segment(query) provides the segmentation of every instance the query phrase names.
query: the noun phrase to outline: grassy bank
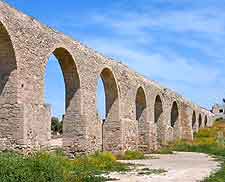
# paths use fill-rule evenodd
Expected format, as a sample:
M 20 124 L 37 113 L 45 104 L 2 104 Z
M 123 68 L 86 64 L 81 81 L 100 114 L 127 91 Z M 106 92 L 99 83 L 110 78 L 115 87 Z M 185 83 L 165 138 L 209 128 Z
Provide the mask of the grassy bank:
M 0 181 L 3 182 L 100 182 L 109 180 L 101 175 L 116 171 L 125 172 L 130 170 L 130 166 L 121 163 L 117 161 L 118 159 L 123 160 L 144 159 L 145 157 L 143 153 L 135 151 L 128 151 L 124 153 L 115 155 L 108 152 L 104 152 L 102 153 L 98 152 L 92 155 L 84 156 L 71 160 L 61 152 L 49 153 L 44 152 L 35 154 L 30 156 L 25 156 L 10 152 L 6 152 L 0 153 Z M 178 141 L 160 150 L 159 153 L 165 154 L 166 153 L 172 153 L 172 151 L 201 152 L 216 156 L 221 162 L 221 169 L 203 181 L 206 182 L 224 182 L 225 180 L 225 121 L 217 121 L 212 128 L 205 128 L 200 130 L 195 136 L 193 141 Z M 140 174 L 151 174 L 157 172 L 163 172 L 156 170 L 151 171 L 140 171 Z
M 218 160 L 222 162 L 220 170 L 214 174 L 213 174 L 208 178 L 203 181 L 206 182 L 224 182 L 225 180 L 225 128 L 225 121 L 221 120 L 215 122 L 212 128 L 207 128 L 201 129 L 196 135 L 195 133 L 194 140 L 192 141 L 178 141 L 175 143 L 170 145 L 165 148 L 162 148 L 161 154 L 162 153 L 172 153 L 173 150 L 178 151 L 193 152 L 197 152 L 204 153 L 215 156 Z
M 0 153 L 0 181 L 3 182 L 66 182 L 98 182 L 107 180 L 103 176 L 102 178 L 101 174 L 113 171 L 125 171 L 129 170 L 128 166 L 124 164 L 117 162 L 115 157 L 110 153 L 97 153 L 93 155 L 80 157 L 72 161 L 62 154 L 58 153 L 51 154 L 45 153 L 40 153 L 27 157 L 18 154 L 12 153 Z
M 0 153 L 0 181 L 3 182 L 95 182 L 108 181 L 107 177 L 103 177 L 102 174 L 106 174 L 114 171 L 121 172 L 125 172 L 130 170 L 129 164 L 123 164 L 117 161 L 118 159 L 122 160 L 143 159 L 145 154 L 135 151 L 128 151 L 117 155 L 116 156 L 111 153 L 107 152 L 102 153 L 98 152 L 92 155 L 84 156 L 71 160 L 61 152 L 49 153 L 44 152 L 35 154 L 30 156 L 25 156 L 11 152 L 4 152 Z

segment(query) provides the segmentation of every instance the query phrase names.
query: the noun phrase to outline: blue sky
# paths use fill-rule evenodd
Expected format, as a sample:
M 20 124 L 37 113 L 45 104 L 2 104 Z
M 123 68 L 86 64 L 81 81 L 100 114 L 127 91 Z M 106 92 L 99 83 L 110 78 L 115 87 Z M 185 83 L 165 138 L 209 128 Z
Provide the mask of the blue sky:
M 174 90 L 188 98 L 194 102 L 209 109 L 214 102 L 220 102 L 225 95 L 225 1 L 203 0 L 205 1 L 181 0 L 143 0 L 139 1 L 135 0 L 85 0 L 79 1 L 69 0 L 65 1 L 41 0 L 5 0 L 10 4 L 18 9 L 48 25 L 82 42 L 108 56 L 119 60 L 125 64 L 149 78 L 154 80 L 165 86 Z M 53 89 L 63 90 L 63 80 L 59 73 L 60 69 L 53 58 L 48 67 L 46 82 L 47 82 L 46 93 L 47 101 L 53 105 L 55 116 L 63 112 L 63 102 L 64 96 L 62 91 L 59 96 Z M 100 95 L 102 101 L 103 95 L 101 91 Z

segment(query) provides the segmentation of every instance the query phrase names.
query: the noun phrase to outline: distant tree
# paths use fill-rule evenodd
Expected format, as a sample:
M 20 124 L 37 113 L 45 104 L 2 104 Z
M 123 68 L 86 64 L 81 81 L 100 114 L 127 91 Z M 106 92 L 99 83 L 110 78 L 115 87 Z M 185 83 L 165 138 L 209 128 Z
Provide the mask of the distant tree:
M 62 134 L 63 132 L 63 119 L 60 123 L 59 129 L 59 133 Z
M 223 98 L 223 103 L 225 103 L 225 98 Z
M 55 134 L 59 133 L 62 134 L 62 130 L 63 122 L 62 121 L 58 121 L 60 120 L 56 117 L 52 117 L 51 120 L 51 131 Z

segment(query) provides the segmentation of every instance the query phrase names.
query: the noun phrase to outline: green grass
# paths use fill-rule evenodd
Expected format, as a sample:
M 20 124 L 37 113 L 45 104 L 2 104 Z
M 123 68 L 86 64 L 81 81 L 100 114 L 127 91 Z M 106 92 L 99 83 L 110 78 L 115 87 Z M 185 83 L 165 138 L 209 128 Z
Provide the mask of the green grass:
M 60 153 L 38 153 L 31 156 L 26 157 L 18 154 L 7 152 L 9 153 L 0 153 L 0 181 L 3 182 L 90 182 L 97 182 L 106 181 L 106 179 L 100 175 L 112 171 L 126 171 L 130 168 L 125 164 L 117 162 L 115 157 L 110 153 L 105 152 L 103 153 L 96 153 L 92 155 L 80 157 L 74 160 L 70 160 L 65 156 Z
M 194 140 L 192 141 L 185 141 L 181 140 L 167 146 L 166 149 L 162 148 L 162 150 L 169 151 L 178 151 L 193 152 L 197 152 L 204 153 L 215 156 L 222 164 L 221 163 L 221 168 L 214 174 L 213 174 L 202 182 L 224 182 L 225 180 L 225 121 L 221 120 L 215 122 L 212 128 L 207 128 L 201 129 L 196 135 L 195 133 Z

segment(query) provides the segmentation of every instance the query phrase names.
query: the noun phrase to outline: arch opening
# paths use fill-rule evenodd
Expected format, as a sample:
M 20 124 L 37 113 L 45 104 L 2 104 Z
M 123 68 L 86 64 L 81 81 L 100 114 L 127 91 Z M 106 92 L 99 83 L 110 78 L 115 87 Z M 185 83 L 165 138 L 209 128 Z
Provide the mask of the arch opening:
M 172 105 L 171 114 L 171 122 L 170 120 L 171 127 L 174 127 L 175 125 L 178 121 L 179 114 L 178 109 L 178 107 L 176 101 L 174 101 Z
M 105 101 L 106 101 L 105 94 L 106 96 L 105 92 L 103 80 L 102 81 L 101 76 L 98 80 L 97 93 L 97 114 L 100 119 L 102 123 L 104 123 L 106 118 L 106 108 Z
M 60 138 L 62 134 L 63 127 L 63 123 L 62 119 L 65 114 L 65 86 L 63 74 L 58 60 L 53 53 L 50 57 L 48 62 L 46 66 L 45 77 L 45 102 L 49 104 L 51 108 L 51 138 L 54 139 Z
M 202 126 L 202 117 L 200 113 L 199 115 L 199 120 L 198 118 L 199 128 L 203 127 Z
M 71 133 L 73 129 L 71 124 L 75 122 L 80 120 L 79 116 L 80 109 L 79 105 L 80 99 L 80 95 L 79 91 L 80 87 L 80 82 L 76 66 L 71 54 L 67 50 L 63 48 L 56 48 L 53 52 L 49 59 L 45 68 L 45 98 L 46 102 L 50 103 L 52 111 L 51 122 L 51 130 L 50 139 L 51 137 L 50 145 L 57 145 L 53 147 L 63 147 L 63 138 L 67 136 L 71 136 Z
M 119 96 L 117 83 L 112 71 L 108 68 L 104 68 L 100 74 L 100 83 L 98 80 L 98 88 L 102 89 L 97 91 L 101 93 L 97 93 L 98 105 L 98 112 L 100 112 L 101 119 L 102 123 L 102 150 L 109 151 L 115 151 L 119 150 L 120 138 L 119 140 L 121 130 L 119 114 Z M 112 130 L 114 131 L 116 132 L 112 132 Z
M 100 75 L 103 82 L 105 94 L 105 117 L 106 121 L 111 120 L 118 120 L 119 118 L 119 113 L 118 90 L 116 81 L 112 72 L 108 68 L 104 68 Z
M 135 102 L 136 108 L 136 119 L 138 122 L 138 146 L 140 150 L 145 150 L 148 145 L 148 141 L 146 133 L 147 127 L 146 129 L 147 115 L 147 111 L 146 96 L 143 88 L 141 87 L 139 87 L 136 94 L 136 98 Z

